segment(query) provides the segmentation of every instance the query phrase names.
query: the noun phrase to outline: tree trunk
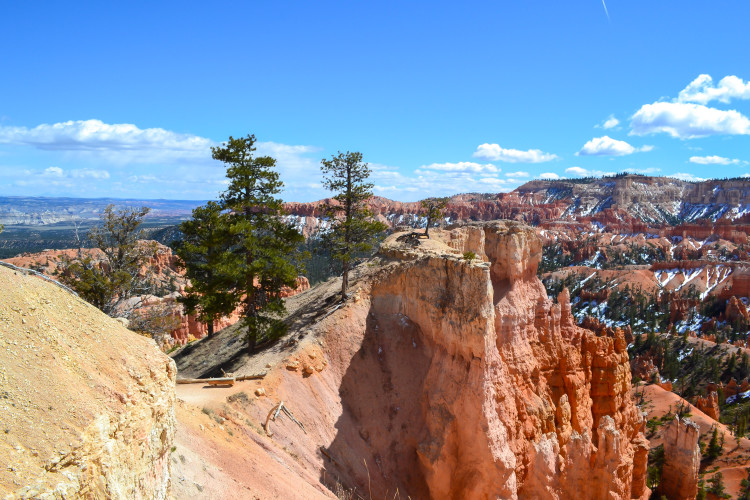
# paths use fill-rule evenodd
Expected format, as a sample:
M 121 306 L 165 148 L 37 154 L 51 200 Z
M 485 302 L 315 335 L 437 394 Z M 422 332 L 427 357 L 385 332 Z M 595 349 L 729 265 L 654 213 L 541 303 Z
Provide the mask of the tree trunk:
M 213 337 L 214 333 L 214 321 L 212 317 L 207 323 L 207 334 L 208 338 L 209 338 Z
M 255 332 L 251 332 L 249 325 L 248 327 L 248 331 L 247 335 L 248 343 L 248 352 L 249 354 L 253 354 L 255 353 L 256 341 L 256 334 Z
M 348 280 L 349 264 L 349 260 L 344 260 L 343 264 L 342 285 L 342 299 L 346 300 L 347 296 Z
M 246 269 L 245 284 L 246 298 L 244 315 L 247 318 L 256 314 L 254 303 L 255 286 L 254 285 L 254 276 L 251 270 L 253 262 L 253 256 L 251 251 L 246 248 Z M 248 353 L 254 354 L 257 341 L 257 331 L 251 331 L 255 326 L 248 325 Z M 245 206 L 244 211 L 245 217 L 248 222 L 251 218 L 250 207 Z M 248 188 L 246 196 L 250 199 L 250 193 Z M 253 235 L 246 235 L 247 238 Z
M 254 280 L 252 274 L 248 274 L 247 294 L 245 308 L 245 317 L 254 316 L 256 312 L 253 307 L 254 301 Z M 250 354 L 254 354 L 257 341 L 257 331 L 252 330 L 254 326 L 248 325 L 248 331 L 247 335 L 248 341 L 248 351 Z M 248 261 L 252 260 L 248 254 Z
M 428 214 L 427 219 L 426 227 L 425 231 L 425 235 L 429 238 L 429 230 L 431 223 L 431 219 Z
M 349 263 L 351 248 L 351 237 L 350 230 L 351 226 L 353 202 L 352 197 L 351 165 L 347 165 L 347 193 L 345 209 L 345 238 L 346 256 L 343 261 L 342 290 L 342 300 L 346 300 L 347 296 Z

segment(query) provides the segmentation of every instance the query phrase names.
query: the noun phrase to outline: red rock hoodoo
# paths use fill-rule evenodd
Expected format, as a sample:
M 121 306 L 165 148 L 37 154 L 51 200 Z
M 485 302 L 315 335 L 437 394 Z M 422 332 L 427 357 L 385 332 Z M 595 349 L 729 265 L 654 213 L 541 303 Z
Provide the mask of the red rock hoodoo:
M 369 445 L 361 449 L 341 434 L 329 448 L 343 457 L 365 456 L 380 466 L 369 472 L 372 484 L 397 486 L 421 498 L 647 498 L 650 493 L 645 483 L 648 443 L 642 433 L 642 418 L 629 395 L 631 374 L 622 330 L 609 337 L 575 326 L 566 289 L 553 305 L 536 275 L 542 244 L 532 229 L 517 223 L 493 222 L 457 227 L 444 239 L 459 255 L 398 247 L 391 238 L 384 246 L 383 254 L 403 261 L 373 283 L 363 351 L 378 348 L 379 370 L 350 366 L 348 375 L 357 381 L 342 384 L 347 395 L 346 385 L 381 395 L 385 421 L 369 430 L 360 417 L 373 411 L 352 399 L 336 427 L 356 426 Z M 407 367 L 395 364 L 398 349 L 412 350 Z M 458 256 L 469 250 L 479 257 L 470 263 Z M 387 381 L 372 376 L 373 371 L 384 371 Z M 417 394 L 416 402 L 400 394 Z M 406 328 L 409 339 L 397 338 Z M 368 334 L 374 338 L 366 348 Z
M 694 499 L 697 493 L 697 484 L 701 455 L 698 443 L 700 432 L 699 427 L 688 419 L 681 420 L 676 417 L 665 428 L 663 435 L 664 447 L 664 463 L 660 488 L 663 495 L 673 500 Z
M 719 408 L 718 397 L 717 392 L 711 391 L 709 395 L 706 398 L 700 397 L 697 398 L 695 406 L 701 411 L 710 417 L 718 422 L 720 413 L 719 412 Z

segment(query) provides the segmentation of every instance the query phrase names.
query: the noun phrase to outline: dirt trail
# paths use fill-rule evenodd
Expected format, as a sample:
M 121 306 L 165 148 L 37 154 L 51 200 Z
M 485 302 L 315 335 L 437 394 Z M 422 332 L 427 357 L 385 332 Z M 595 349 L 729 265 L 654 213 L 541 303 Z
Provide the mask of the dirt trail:
M 265 500 L 270 499 L 324 499 L 337 498 L 319 485 L 316 489 L 317 476 L 312 476 L 300 465 L 292 452 L 278 445 L 256 425 L 236 418 L 239 413 L 212 412 L 209 408 L 220 407 L 230 392 L 235 394 L 250 383 L 245 383 L 234 389 L 205 389 L 210 396 L 203 398 L 189 398 L 191 404 L 182 400 L 182 391 L 178 390 L 177 419 L 178 423 L 175 439 L 175 450 L 172 454 L 172 485 L 175 499 Z M 196 406 L 191 402 L 201 402 L 201 406 Z M 229 416 L 230 420 L 218 414 Z M 205 413 L 199 408 L 207 408 Z

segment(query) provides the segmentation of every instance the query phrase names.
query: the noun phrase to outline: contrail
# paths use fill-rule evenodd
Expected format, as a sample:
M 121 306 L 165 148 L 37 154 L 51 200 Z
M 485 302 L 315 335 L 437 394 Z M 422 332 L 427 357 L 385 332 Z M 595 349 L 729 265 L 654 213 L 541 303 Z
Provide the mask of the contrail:
M 604 6 L 605 13 L 609 21 L 611 22 L 610 15 L 609 17 L 608 10 L 606 4 L 604 0 L 602 0 L 603 8 Z

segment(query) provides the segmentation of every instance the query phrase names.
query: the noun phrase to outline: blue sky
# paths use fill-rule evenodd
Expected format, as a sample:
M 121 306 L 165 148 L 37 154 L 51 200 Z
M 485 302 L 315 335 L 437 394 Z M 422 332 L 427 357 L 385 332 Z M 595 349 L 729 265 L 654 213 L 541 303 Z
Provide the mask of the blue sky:
M 506 192 L 529 180 L 631 171 L 688 178 L 735 177 L 750 173 L 750 30 L 750 1 L 608 1 L 590 0 L 517 2 L 185 2 L 2 2 L 0 15 L 0 195 L 215 199 L 224 187 L 224 166 L 210 159 L 210 148 L 230 136 L 257 135 L 260 153 L 277 157 L 287 201 L 311 201 L 327 195 L 320 185 L 319 161 L 341 150 L 360 150 L 372 167 L 376 194 L 403 201 L 461 192 Z

